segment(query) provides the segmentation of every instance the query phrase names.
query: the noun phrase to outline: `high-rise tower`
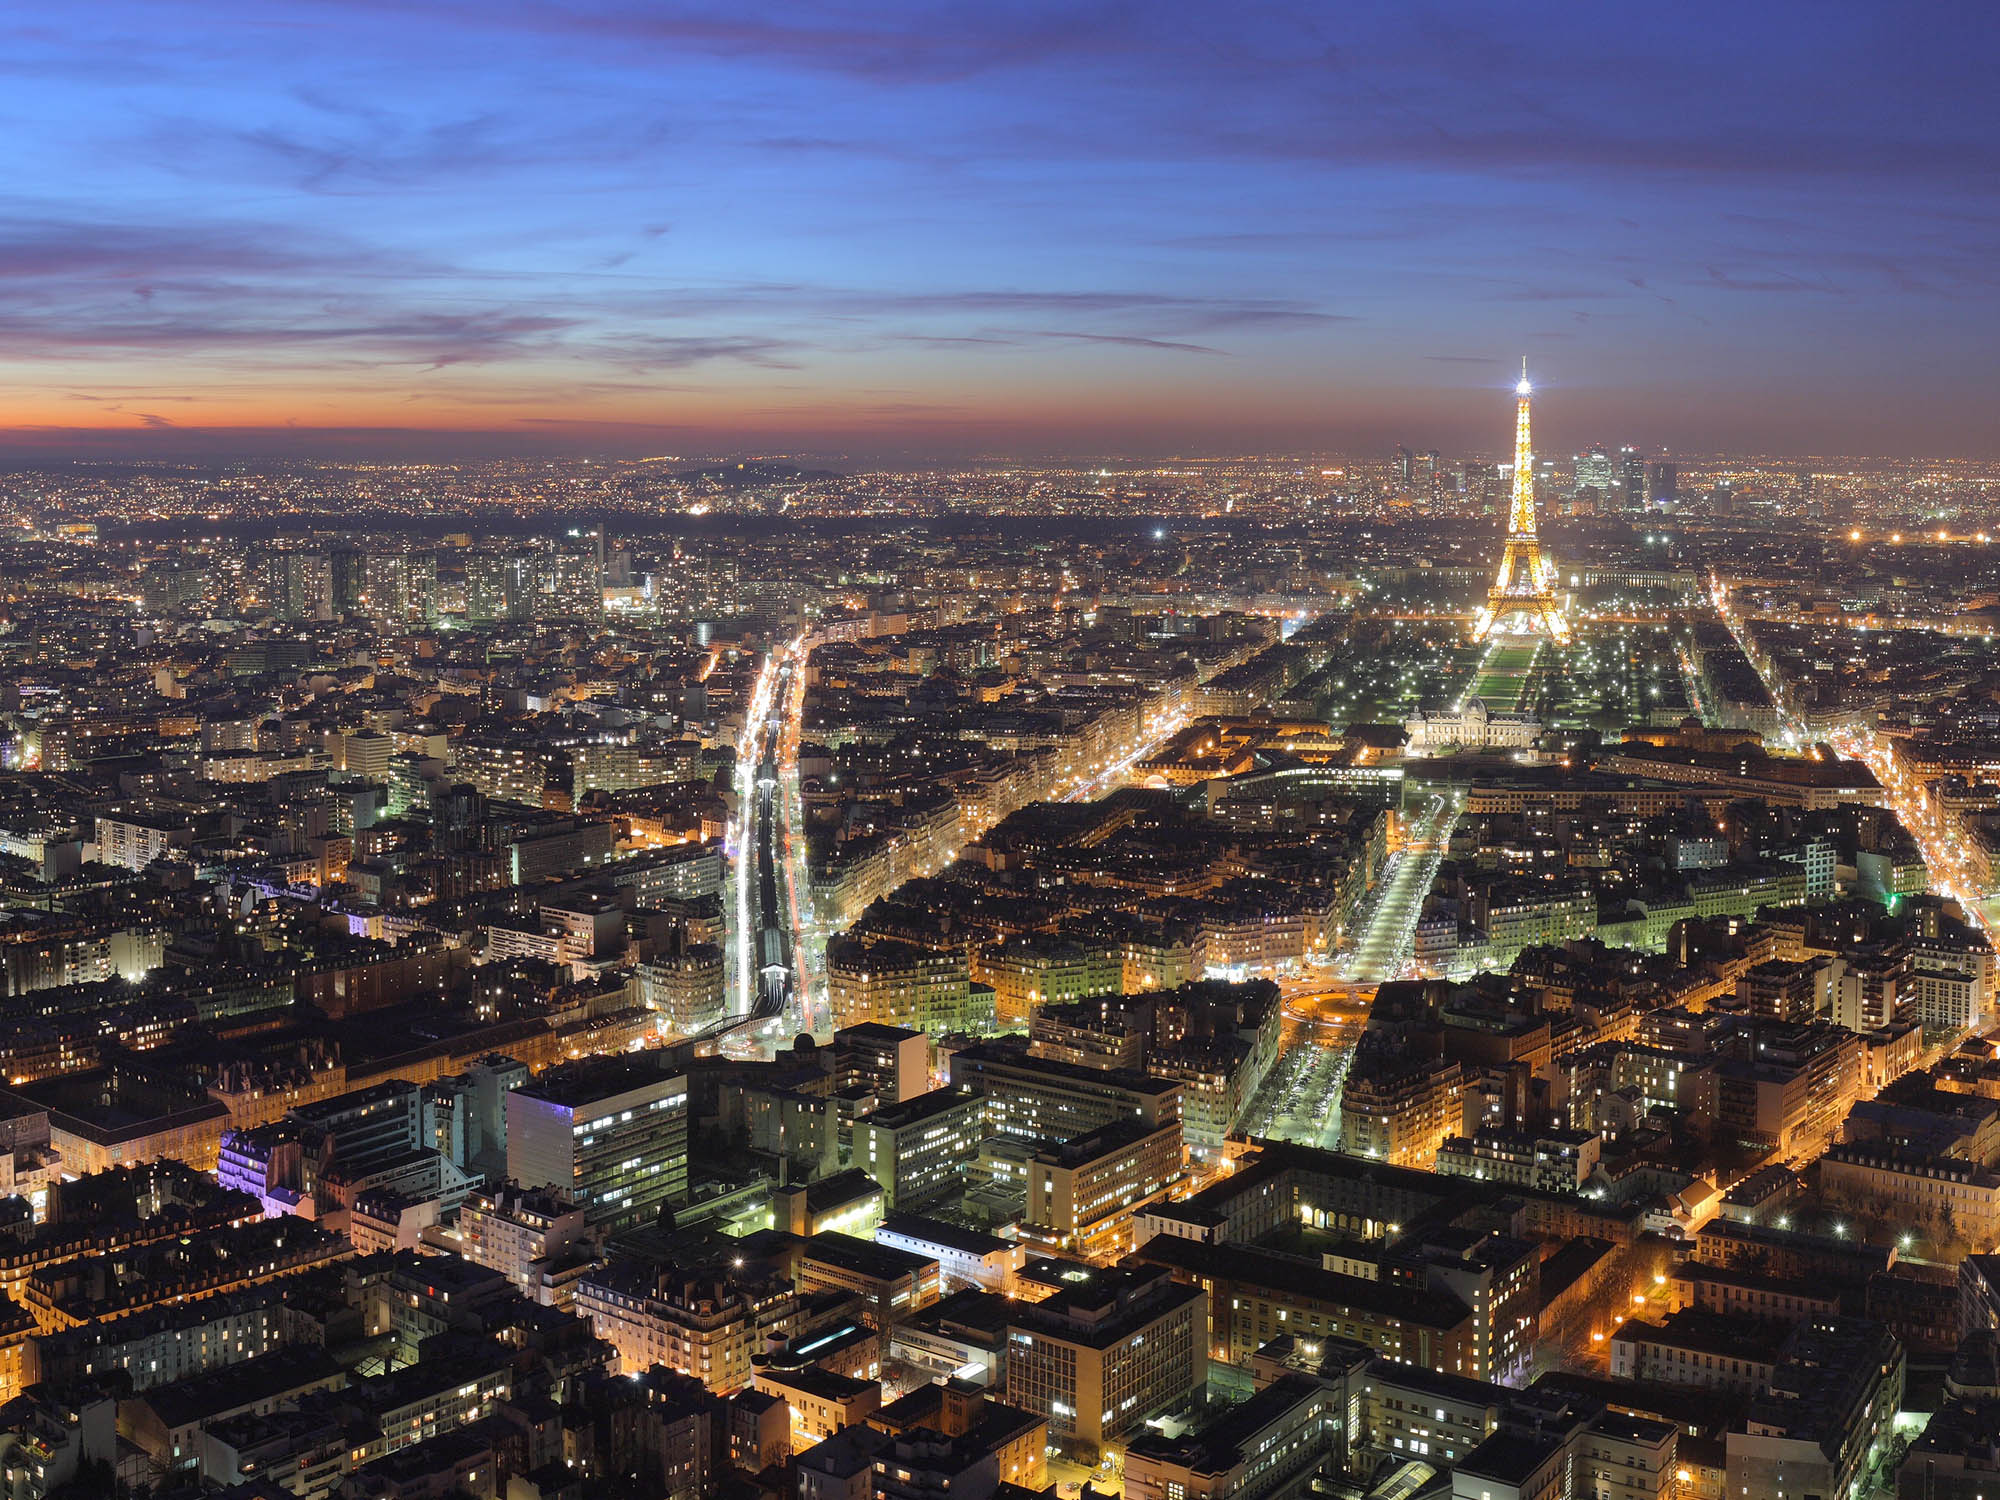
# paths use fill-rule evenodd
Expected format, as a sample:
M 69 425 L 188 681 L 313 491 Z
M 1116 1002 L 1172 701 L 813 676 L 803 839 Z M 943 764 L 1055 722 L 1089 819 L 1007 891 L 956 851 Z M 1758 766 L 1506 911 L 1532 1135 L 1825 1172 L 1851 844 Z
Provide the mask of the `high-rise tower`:
M 1517 386 L 1517 422 L 1509 526 L 1502 558 L 1487 604 L 1474 623 L 1473 638 L 1480 641 L 1497 635 L 1544 633 L 1559 643 L 1569 640 L 1569 626 L 1557 594 L 1555 567 L 1539 548 L 1535 494 L 1535 469 L 1530 430 L 1531 388 L 1524 359 L 1522 376 Z

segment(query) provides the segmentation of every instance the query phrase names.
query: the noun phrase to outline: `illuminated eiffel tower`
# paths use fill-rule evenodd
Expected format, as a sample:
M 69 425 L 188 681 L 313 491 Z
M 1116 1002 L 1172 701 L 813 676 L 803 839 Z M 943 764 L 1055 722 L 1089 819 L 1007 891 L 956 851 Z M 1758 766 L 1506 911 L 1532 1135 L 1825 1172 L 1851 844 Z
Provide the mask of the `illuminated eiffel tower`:
M 1478 615 L 1473 628 L 1473 640 L 1485 640 L 1499 635 L 1544 633 L 1558 643 L 1567 642 L 1571 631 L 1558 594 L 1555 564 L 1539 549 L 1530 427 L 1531 388 L 1524 358 L 1521 378 L 1517 386 L 1517 418 L 1510 520 L 1503 555 L 1486 605 Z

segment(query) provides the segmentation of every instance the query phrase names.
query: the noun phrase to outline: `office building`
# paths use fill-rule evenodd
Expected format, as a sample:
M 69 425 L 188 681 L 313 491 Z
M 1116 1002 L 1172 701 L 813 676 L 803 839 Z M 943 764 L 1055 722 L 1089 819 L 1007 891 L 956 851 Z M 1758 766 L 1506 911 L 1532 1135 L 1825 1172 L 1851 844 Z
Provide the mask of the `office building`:
M 1048 1419 L 1050 1442 L 1074 1456 L 1094 1463 L 1106 1446 L 1141 1428 L 1148 1419 L 1186 1400 L 1206 1382 L 1207 1360 L 1203 1347 L 1207 1294 L 1153 1267 L 1081 1271 L 1058 1292 L 1038 1304 L 1014 1304 L 1008 1324 L 1005 1380 L 1007 1402 Z
M 1214 1419 L 1177 1438 L 1148 1432 L 1131 1439 L 1124 1456 L 1124 1491 L 1130 1500 L 1244 1500 L 1279 1493 L 1294 1493 L 1339 1452 L 1343 1412 L 1338 1394 L 1310 1376 L 1288 1373 Z
M 1004 1039 L 961 1047 L 949 1056 L 950 1082 L 979 1092 L 986 1098 L 988 1127 L 991 1133 L 1041 1145 L 1057 1145 L 1116 1121 L 1135 1118 L 1151 1126 L 1177 1125 L 1181 1117 L 1181 1084 L 1129 1071 L 1102 1069 L 1029 1056 L 1019 1039 Z
M 1027 1211 L 1021 1227 L 1022 1237 L 1039 1249 L 1099 1259 L 1112 1259 L 1133 1249 L 1133 1222 L 1140 1209 L 1165 1196 L 1182 1174 L 1183 1156 L 1180 1121 L 1154 1126 L 1132 1120 L 1117 1121 L 1057 1146 L 1044 1147 L 1027 1163 Z
M 851 1161 L 880 1185 L 889 1212 L 918 1212 L 942 1201 L 955 1198 L 963 1191 L 967 1166 L 977 1158 L 985 1130 L 985 1105 L 979 1095 L 952 1089 L 939 1089 L 885 1106 L 855 1120 L 852 1129 Z
M 581 1207 L 592 1227 L 622 1228 L 652 1220 L 664 1206 L 685 1200 L 688 1182 L 688 1119 L 686 1078 L 651 1054 L 583 1060 L 553 1068 L 508 1093 L 506 1103 L 508 1176 L 523 1188 L 551 1187 Z

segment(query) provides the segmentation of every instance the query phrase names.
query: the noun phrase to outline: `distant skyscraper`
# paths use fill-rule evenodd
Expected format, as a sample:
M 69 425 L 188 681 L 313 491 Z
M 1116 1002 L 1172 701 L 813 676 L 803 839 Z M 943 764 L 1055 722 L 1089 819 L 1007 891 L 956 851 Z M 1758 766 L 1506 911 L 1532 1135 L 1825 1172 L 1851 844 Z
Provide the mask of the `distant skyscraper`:
M 342 549 L 331 554 L 332 592 L 332 607 L 335 614 L 341 616 L 364 613 L 364 600 L 367 590 L 366 571 L 366 558 L 357 551 Z
M 1397 446 L 1395 457 L 1396 475 L 1399 483 L 1406 488 L 1413 482 L 1413 454 L 1406 446 Z
M 1646 490 L 1648 502 L 1657 504 L 1674 500 L 1678 493 L 1678 481 L 1677 466 L 1670 461 L 1660 460 L 1648 466 Z
M 265 593 L 269 612 L 281 620 L 330 620 L 334 611 L 334 587 L 330 560 L 325 553 L 281 551 L 270 554 L 267 565 Z
M 532 564 L 523 556 L 486 554 L 472 557 L 467 563 L 467 618 L 470 623 L 489 623 L 524 620 L 531 617 L 535 580 Z
M 437 617 L 437 559 L 435 553 L 427 551 L 410 554 L 405 561 L 410 619 L 428 625 L 434 624 Z
M 156 562 L 146 568 L 141 578 L 142 607 L 148 616 L 165 616 L 198 604 L 202 597 L 205 580 L 201 569 L 172 562 Z
M 360 559 L 361 586 L 356 603 L 358 611 L 374 621 L 385 624 L 401 624 L 409 614 L 410 591 L 404 556 L 397 554 L 372 554 Z
M 1536 468 L 1532 449 L 1530 425 L 1532 389 L 1523 359 L 1523 374 L 1517 385 L 1517 423 L 1509 527 L 1500 566 L 1486 606 L 1474 624 L 1473 636 L 1480 641 L 1500 634 L 1545 632 L 1559 643 L 1568 641 L 1569 625 L 1557 596 L 1555 566 L 1539 547 L 1535 485 Z
M 601 620 L 603 616 L 603 563 L 593 548 L 584 551 L 564 550 L 555 556 L 550 577 L 550 588 L 543 598 L 544 611 L 549 618 L 579 620 Z
M 1595 491 L 1601 499 L 1610 497 L 1614 481 L 1613 463 L 1608 452 L 1602 445 L 1595 445 L 1574 459 L 1574 489 L 1580 495 L 1587 491 Z
M 436 556 L 428 552 L 408 553 L 371 553 L 360 560 L 361 589 L 355 604 L 357 611 L 378 624 L 394 627 L 435 621 Z
M 1624 509 L 1643 510 L 1646 498 L 1646 465 L 1642 454 L 1629 444 L 1621 449 L 1619 457 L 1620 484 Z

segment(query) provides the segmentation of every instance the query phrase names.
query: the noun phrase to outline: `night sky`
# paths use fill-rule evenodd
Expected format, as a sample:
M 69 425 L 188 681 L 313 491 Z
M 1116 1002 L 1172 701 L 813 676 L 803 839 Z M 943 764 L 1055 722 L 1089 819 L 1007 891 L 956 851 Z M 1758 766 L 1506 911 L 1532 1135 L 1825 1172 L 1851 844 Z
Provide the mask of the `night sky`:
M 1498 452 L 1508 442 L 1514 365 L 1530 356 L 1548 450 L 1596 440 L 1680 451 L 2000 456 L 1992 399 L 2000 356 L 2000 87 L 1993 81 L 2000 12 L 1981 4 L 1207 4 L 447 4 L 171 3 L 10 6 L 3 30 L 0 355 L 8 440 L 23 453 L 681 453 L 806 450 L 874 463 L 985 455 L 1385 451 L 1396 444 Z

